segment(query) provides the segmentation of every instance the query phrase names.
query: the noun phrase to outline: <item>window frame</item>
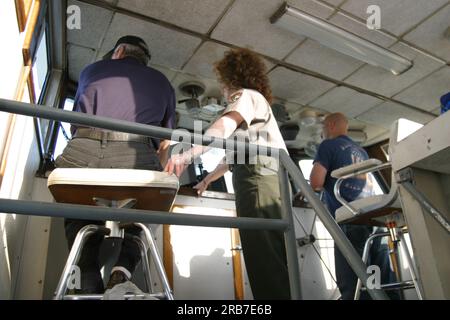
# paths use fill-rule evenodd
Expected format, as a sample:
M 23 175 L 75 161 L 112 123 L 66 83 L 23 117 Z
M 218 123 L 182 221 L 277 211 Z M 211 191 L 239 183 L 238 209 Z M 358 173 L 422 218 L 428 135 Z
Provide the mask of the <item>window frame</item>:
M 20 33 L 25 31 L 27 22 L 33 5 L 34 0 L 15 0 L 16 12 L 17 19 L 19 31 Z

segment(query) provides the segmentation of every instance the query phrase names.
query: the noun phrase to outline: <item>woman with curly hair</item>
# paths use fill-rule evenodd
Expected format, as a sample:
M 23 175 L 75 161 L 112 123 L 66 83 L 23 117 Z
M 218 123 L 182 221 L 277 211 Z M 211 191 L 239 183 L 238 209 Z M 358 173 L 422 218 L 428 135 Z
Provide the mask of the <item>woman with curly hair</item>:
M 263 60 L 255 53 L 247 49 L 234 49 L 225 53 L 224 58 L 215 63 L 215 71 L 222 86 L 223 93 L 229 104 L 221 116 L 211 126 L 204 134 L 226 139 L 232 137 L 244 139 L 255 144 L 287 150 L 285 144 L 270 106 L 272 99 L 271 91 Z M 220 163 L 214 171 L 209 174 L 195 187 L 200 195 L 209 184 L 221 177 L 231 168 L 233 175 L 233 185 L 235 192 L 236 209 L 238 217 L 247 217 L 277 219 L 281 219 L 281 202 L 277 172 L 278 165 L 277 160 L 260 154 L 247 156 L 239 154 L 239 149 L 231 158 L 229 153 Z M 240 230 L 240 234 L 246 266 L 254 299 L 290 299 L 290 292 L 283 233 L 278 231 L 252 230 Z M 187 152 L 173 155 L 165 167 L 165 171 L 181 175 L 188 163 L 209 149 L 208 147 L 196 146 Z

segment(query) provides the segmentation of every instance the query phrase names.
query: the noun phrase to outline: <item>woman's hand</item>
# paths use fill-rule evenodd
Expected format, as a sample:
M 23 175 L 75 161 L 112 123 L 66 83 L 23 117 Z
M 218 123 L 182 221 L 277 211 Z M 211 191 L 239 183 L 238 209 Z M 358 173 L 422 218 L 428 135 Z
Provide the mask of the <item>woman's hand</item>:
M 193 188 L 197 190 L 197 193 L 200 197 L 204 191 L 208 188 L 209 184 L 209 183 L 206 178 L 205 178 L 196 185 Z
M 179 177 L 180 177 L 191 161 L 191 158 L 189 154 L 185 153 L 181 154 L 176 154 L 172 155 L 170 159 L 168 160 L 166 165 L 164 169 L 164 171 L 170 174 L 176 173 L 175 174 Z

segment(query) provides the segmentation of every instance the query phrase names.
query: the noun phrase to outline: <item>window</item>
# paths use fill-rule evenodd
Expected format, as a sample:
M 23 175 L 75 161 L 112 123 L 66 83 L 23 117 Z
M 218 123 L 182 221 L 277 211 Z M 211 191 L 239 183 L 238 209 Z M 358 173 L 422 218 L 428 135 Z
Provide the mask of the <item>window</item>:
M 299 161 L 299 165 L 300 169 L 304 176 L 307 181 L 309 182 L 310 173 L 311 173 L 313 166 L 313 160 L 309 159 L 305 159 L 307 160 L 301 160 Z
M 309 182 L 310 173 L 311 173 L 313 166 L 313 160 L 309 159 L 305 159 L 307 160 L 300 160 L 299 162 L 299 166 L 306 180 Z M 374 195 L 379 195 L 384 194 L 380 185 L 375 177 L 372 173 L 369 173 L 368 181 L 373 185 L 373 191 Z
M 60 123 L 60 126 L 58 130 L 58 134 L 55 148 L 54 153 L 54 159 L 56 159 L 62 153 L 68 142 L 71 137 L 70 124 L 68 123 Z M 72 99 L 69 98 L 65 100 L 64 109 L 64 110 L 71 111 L 73 110 L 73 106 L 74 102 Z
M 48 71 L 49 67 L 48 66 L 48 62 L 47 41 L 46 32 L 44 31 L 39 42 L 37 50 L 35 56 L 32 68 L 33 82 L 33 86 L 36 102 L 39 102 L 44 86 Z

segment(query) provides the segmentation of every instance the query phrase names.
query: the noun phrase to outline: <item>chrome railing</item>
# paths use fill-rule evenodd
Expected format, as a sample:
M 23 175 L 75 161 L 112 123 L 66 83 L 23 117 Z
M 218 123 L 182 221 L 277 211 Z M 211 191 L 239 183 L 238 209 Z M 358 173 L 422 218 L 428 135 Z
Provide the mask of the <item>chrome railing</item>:
M 282 219 L 238 218 L 191 215 L 167 214 L 151 211 L 127 209 L 111 209 L 88 206 L 5 199 L 0 199 L 0 212 L 30 215 L 61 217 L 76 219 L 107 220 L 144 223 L 201 226 L 249 229 L 281 230 L 284 232 L 291 294 L 292 299 L 301 299 L 300 278 L 292 211 L 292 202 L 290 189 L 288 183 L 288 175 L 305 196 L 334 240 L 336 245 L 340 250 L 359 279 L 366 284 L 369 276 L 366 267 L 361 258 L 329 212 L 309 185 L 299 169 L 284 150 L 229 140 L 177 131 L 177 141 L 205 145 L 211 145 L 216 148 L 244 151 L 252 154 L 279 155 L 280 164 L 278 172 L 279 176 L 283 213 Z M 43 106 L 0 99 L 0 111 L 65 122 L 74 124 L 142 135 L 161 139 L 172 140 L 174 130 L 153 126 L 95 116 Z M 383 290 L 379 289 L 367 289 L 373 299 L 388 299 Z

